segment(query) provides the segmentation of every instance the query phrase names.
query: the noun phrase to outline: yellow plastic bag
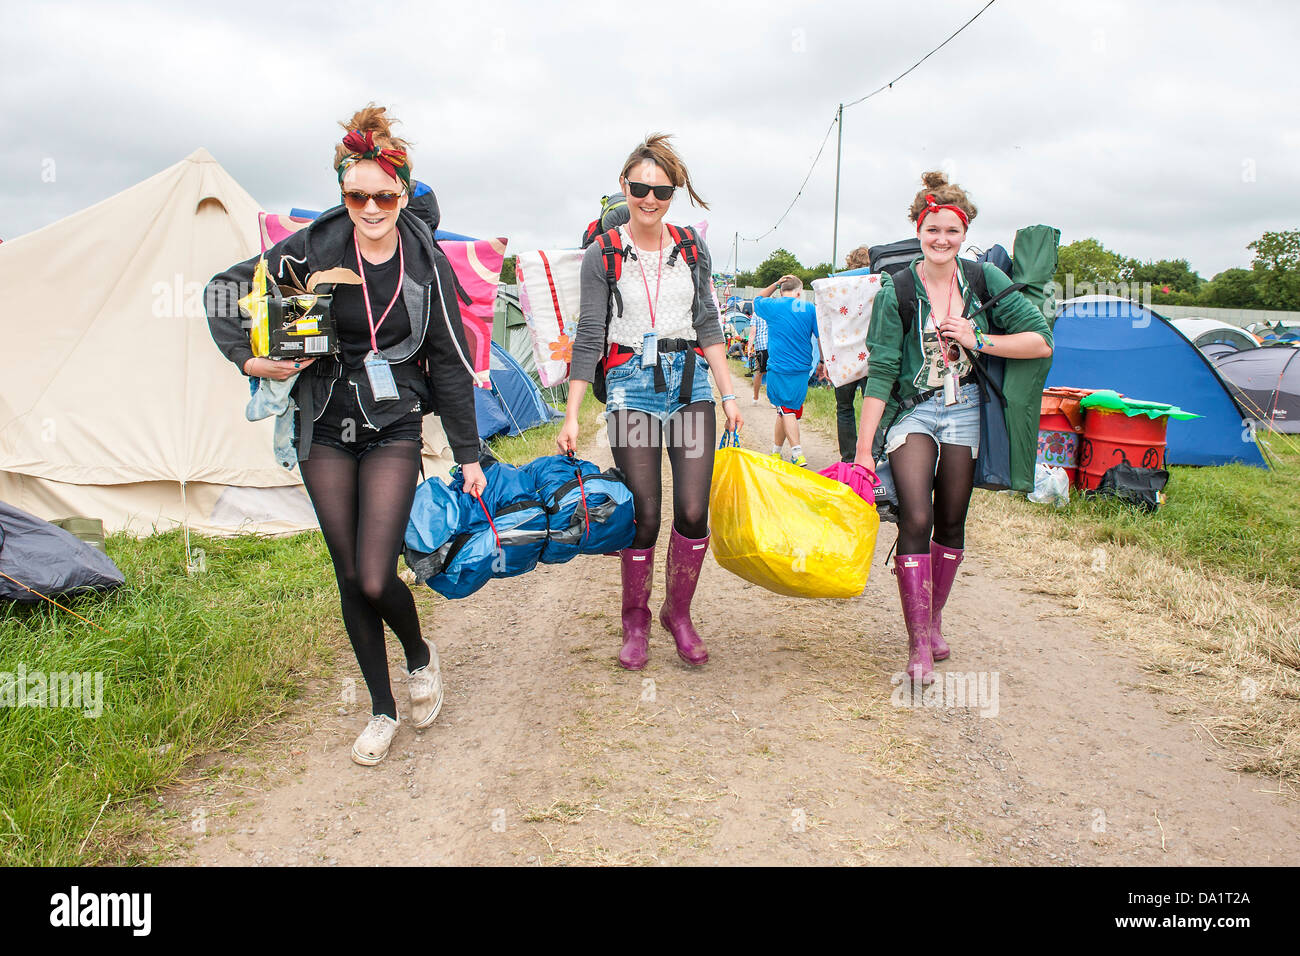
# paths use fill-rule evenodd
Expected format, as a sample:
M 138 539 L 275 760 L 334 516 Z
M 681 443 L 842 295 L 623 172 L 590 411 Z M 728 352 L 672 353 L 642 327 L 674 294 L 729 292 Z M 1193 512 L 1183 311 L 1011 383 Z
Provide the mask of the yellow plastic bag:
M 265 357 L 269 355 L 269 325 L 267 300 L 268 292 L 268 273 L 265 258 L 261 257 L 258 261 L 252 281 L 252 290 L 238 301 L 238 305 L 251 321 L 250 328 L 250 347 L 255 357 Z
M 858 596 L 866 586 L 880 522 L 876 510 L 848 486 L 771 456 L 726 444 L 716 454 L 710 500 L 711 550 L 720 565 L 734 574 L 774 592 L 790 596 L 816 598 L 848 598 Z

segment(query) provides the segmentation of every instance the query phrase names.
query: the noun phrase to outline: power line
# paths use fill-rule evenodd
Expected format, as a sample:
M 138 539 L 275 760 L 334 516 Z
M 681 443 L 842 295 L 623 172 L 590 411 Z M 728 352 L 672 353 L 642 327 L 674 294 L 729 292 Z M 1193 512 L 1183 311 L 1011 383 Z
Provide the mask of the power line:
M 742 241 L 759 241 L 777 229 L 799 199 L 813 172 L 823 152 L 827 141 L 838 120 L 838 115 L 833 118 L 807 174 L 792 201 L 774 225 L 766 232 L 757 237 L 739 237 Z
M 823 152 L 831 132 L 841 120 L 843 110 L 860 103 L 892 87 L 896 83 L 913 71 L 968 27 L 986 11 L 996 0 L 989 1 L 973 16 L 944 40 L 901 74 L 875 90 L 856 100 L 840 106 L 832 120 L 808 172 L 791 202 L 781 216 L 769 230 L 757 237 L 736 236 L 741 241 L 759 241 L 776 230 L 788 215 L 801 196 Z
M 930 57 L 941 49 L 969 26 L 996 1 L 989 0 L 986 4 L 971 18 L 940 44 L 929 52 L 901 74 L 865 96 L 844 105 L 846 109 L 862 102 L 890 88 L 900 80 L 918 67 Z

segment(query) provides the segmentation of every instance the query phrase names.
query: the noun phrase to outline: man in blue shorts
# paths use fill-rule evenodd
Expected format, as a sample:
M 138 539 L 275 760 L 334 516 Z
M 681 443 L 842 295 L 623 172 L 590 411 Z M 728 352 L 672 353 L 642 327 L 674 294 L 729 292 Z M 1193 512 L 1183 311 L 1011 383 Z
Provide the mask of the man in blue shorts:
M 774 431 L 773 455 L 781 458 L 784 442 L 788 439 L 791 445 L 791 462 L 802 467 L 808 464 L 802 451 L 798 421 L 801 417 L 807 392 L 814 339 L 818 337 L 815 306 L 802 300 L 803 285 L 800 279 L 787 274 L 761 291 L 754 301 L 755 319 L 762 318 L 767 326 L 767 397 L 778 413 Z M 817 375 L 824 376 L 824 362 L 818 362 Z M 821 359 L 820 342 L 817 338 L 818 355 Z M 771 297 L 780 288 L 780 297 Z

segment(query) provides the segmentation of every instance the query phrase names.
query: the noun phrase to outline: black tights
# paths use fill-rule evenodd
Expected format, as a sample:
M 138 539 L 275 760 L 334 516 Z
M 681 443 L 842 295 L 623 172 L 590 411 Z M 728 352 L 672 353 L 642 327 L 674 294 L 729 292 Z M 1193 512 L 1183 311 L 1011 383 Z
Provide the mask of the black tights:
M 668 421 L 666 443 L 659 420 L 641 411 L 621 409 L 610 412 L 611 444 L 615 464 L 624 474 L 634 499 L 636 533 L 630 548 L 641 549 L 654 547 L 661 521 L 661 450 L 666 444 L 673 480 L 674 528 L 685 537 L 697 539 L 708 536 L 708 509 L 713 469 L 716 426 L 714 407 L 710 402 L 695 402 L 675 413 Z
M 931 537 L 938 544 L 955 549 L 964 549 L 964 526 L 973 485 L 975 462 L 966 446 L 943 444 L 942 452 L 931 437 L 912 433 L 902 445 L 888 456 L 899 500 L 899 534 L 897 548 L 899 554 L 929 554 Z
M 300 463 L 303 480 L 314 506 L 334 566 L 340 594 L 343 620 L 372 700 L 372 713 L 396 718 L 396 708 L 390 684 L 383 624 L 386 620 L 402 644 L 410 671 L 429 663 L 428 649 L 422 640 L 413 594 L 397 575 L 397 560 L 414 497 L 420 461 L 420 442 L 399 440 L 370 449 L 360 460 L 336 447 L 313 443 L 308 460 Z

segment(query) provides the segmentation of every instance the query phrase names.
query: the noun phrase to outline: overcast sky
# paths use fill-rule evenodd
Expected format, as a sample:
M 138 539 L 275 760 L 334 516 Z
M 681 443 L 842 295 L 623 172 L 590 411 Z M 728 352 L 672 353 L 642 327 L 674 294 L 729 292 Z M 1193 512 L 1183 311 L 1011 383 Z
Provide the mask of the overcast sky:
M 979 10 L 986 0 L 785 2 L 527 3 L 472 0 L 421 4 L 136 3 L 6 3 L 0 45 L 0 239 L 24 234 L 128 187 L 205 146 L 265 209 L 323 208 L 339 201 L 330 161 L 339 121 L 370 100 L 390 106 L 413 142 L 414 175 L 436 188 L 447 229 L 479 236 L 505 235 L 515 250 L 574 246 L 633 146 L 649 131 L 672 131 L 710 212 L 694 210 L 680 193 L 668 218 L 687 224 L 707 217 L 716 269 L 732 262 L 732 237 L 766 234 L 794 196 L 840 103 L 856 99 L 897 75 Z M 1300 12 L 1288 2 L 1041 2 L 998 0 L 973 25 L 892 89 L 845 111 L 839 252 L 912 234 L 904 213 L 925 169 L 948 168 L 980 207 L 968 239 L 979 245 L 1010 241 L 1017 227 L 1041 221 L 1061 227 L 1063 243 L 1091 235 L 1121 253 L 1145 259 L 1186 257 L 1204 277 L 1251 260 L 1245 245 L 1266 230 L 1300 228 L 1300 111 L 1294 47 Z M 809 265 L 830 259 L 836 146 L 833 133 L 803 195 L 777 231 L 740 245 L 739 265 L 750 269 L 780 245 Z

